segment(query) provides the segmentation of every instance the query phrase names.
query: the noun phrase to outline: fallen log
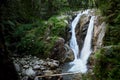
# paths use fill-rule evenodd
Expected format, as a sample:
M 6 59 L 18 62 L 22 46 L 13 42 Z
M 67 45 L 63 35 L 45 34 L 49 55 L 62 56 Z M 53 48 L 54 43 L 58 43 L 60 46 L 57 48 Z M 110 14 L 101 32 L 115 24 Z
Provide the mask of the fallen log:
M 47 75 L 35 76 L 39 78 L 45 77 L 49 77 L 58 76 L 68 75 L 77 74 L 81 72 L 75 72 L 73 73 L 65 73 L 57 74 Z

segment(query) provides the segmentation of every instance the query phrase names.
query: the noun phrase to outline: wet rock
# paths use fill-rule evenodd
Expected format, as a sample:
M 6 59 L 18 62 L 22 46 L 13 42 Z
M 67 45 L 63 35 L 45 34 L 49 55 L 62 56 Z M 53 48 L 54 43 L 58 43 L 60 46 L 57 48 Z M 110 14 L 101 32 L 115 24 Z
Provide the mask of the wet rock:
M 85 24 L 90 20 L 90 16 L 85 14 L 83 14 L 80 19 L 80 27 L 84 27 Z
M 78 45 L 81 52 L 81 50 L 83 45 L 84 39 L 86 35 L 89 24 L 90 18 L 91 17 L 87 14 L 83 14 L 81 17 L 79 22 L 77 26 L 76 27 L 75 31 Z
M 74 54 L 71 48 L 66 44 L 65 43 L 66 55 L 64 62 L 70 62 L 74 60 Z

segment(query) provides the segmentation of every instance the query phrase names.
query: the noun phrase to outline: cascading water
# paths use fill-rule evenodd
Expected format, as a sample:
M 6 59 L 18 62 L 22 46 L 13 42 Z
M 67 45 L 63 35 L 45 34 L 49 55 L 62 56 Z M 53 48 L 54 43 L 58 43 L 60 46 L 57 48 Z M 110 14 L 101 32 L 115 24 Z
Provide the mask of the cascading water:
M 75 31 L 76 26 L 78 23 L 80 19 L 81 15 L 85 14 L 89 14 L 88 13 L 89 10 L 87 10 L 82 13 L 80 12 L 72 22 L 71 25 L 71 30 L 72 34 L 70 42 L 70 46 L 74 53 L 75 59 L 76 61 L 77 59 L 77 57 L 79 52 L 79 48 L 76 40 Z
M 90 21 L 89 26 L 87 32 L 87 34 L 85 38 L 84 44 L 82 49 L 80 59 L 84 62 L 82 63 L 87 64 L 87 60 L 89 57 L 92 51 L 91 48 L 92 35 L 94 24 L 94 17 L 96 16 L 92 16 Z
M 86 66 L 88 58 L 91 53 L 91 45 L 92 35 L 94 24 L 94 16 L 91 17 L 89 25 L 87 32 L 87 34 L 85 38 L 84 44 L 82 49 L 81 52 L 80 58 L 77 58 L 79 51 L 79 50 L 76 39 L 75 32 L 75 28 L 81 16 L 81 15 L 85 14 L 89 14 L 88 13 L 89 10 L 86 11 L 82 13 L 79 13 L 75 19 L 73 20 L 72 25 L 72 31 L 71 29 L 72 33 L 72 36 L 70 42 L 70 46 L 74 53 L 75 59 L 74 61 L 69 64 L 72 64 L 73 65 L 72 68 L 69 69 L 69 72 L 78 72 L 85 73 L 87 70 L 87 66 Z
M 76 39 L 75 34 L 75 28 L 81 16 L 81 11 L 73 21 L 71 25 L 72 27 L 71 28 L 72 36 L 70 42 L 70 46 L 74 53 L 75 59 L 76 61 L 77 59 L 77 55 L 79 51 L 79 50 Z

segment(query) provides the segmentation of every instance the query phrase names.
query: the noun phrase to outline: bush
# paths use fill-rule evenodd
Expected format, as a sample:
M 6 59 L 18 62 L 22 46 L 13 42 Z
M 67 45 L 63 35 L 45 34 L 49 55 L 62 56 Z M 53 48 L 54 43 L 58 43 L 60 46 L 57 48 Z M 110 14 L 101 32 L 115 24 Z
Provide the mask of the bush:
M 64 19 L 60 19 L 56 17 L 52 17 L 48 20 L 48 24 L 51 25 L 51 35 L 55 36 L 59 36 L 64 38 L 65 36 L 67 25 L 64 21 Z
M 103 48 L 100 50 L 99 55 L 97 58 L 94 71 L 95 72 L 96 80 L 119 80 L 120 78 L 119 74 L 120 76 L 120 61 L 119 63 L 120 59 L 120 45 L 116 45 L 118 46 L 111 46 Z
M 55 42 L 58 37 L 64 37 L 65 35 L 65 31 L 67 26 L 65 22 L 63 21 L 65 20 L 60 20 L 56 18 L 58 17 L 53 17 L 51 18 L 47 21 L 45 23 L 45 21 L 33 23 L 31 24 L 23 24 L 18 26 L 20 27 L 17 27 L 15 33 L 14 32 L 14 37 L 18 37 L 21 39 L 18 42 L 16 51 L 21 55 L 30 54 L 39 56 L 43 58 L 46 57 L 48 57 L 51 52 L 52 49 Z

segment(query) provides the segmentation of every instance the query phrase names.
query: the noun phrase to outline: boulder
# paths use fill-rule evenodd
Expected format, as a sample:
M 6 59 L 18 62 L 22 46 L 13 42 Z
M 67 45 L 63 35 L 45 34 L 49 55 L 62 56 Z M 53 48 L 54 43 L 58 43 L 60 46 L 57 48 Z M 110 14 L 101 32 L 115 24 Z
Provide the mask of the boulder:
M 74 60 L 74 54 L 71 48 L 66 44 L 65 43 L 66 54 L 64 62 L 70 62 Z
M 51 69 L 55 69 L 55 68 L 59 67 L 59 64 L 55 62 L 49 62 L 47 63 L 48 65 Z
M 30 77 L 34 77 L 35 75 L 35 71 L 31 68 L 30 68 L 26 70 L 26 75 Z
M 16 71 L 19 72 L 21 69 L 20 65 L 16 63 L 14 63 Z
M 34 68 L 32 69 L 36 70 L 40 69 L 40 66 L 38 65 L 36 65 L 32 67 Z
M 63 38 L 59 37 L 56 41 L 53 48 L 52 53 L 50 58 L 57 60 L 61 62 L 62 62 L 65 56 L 66 49 L 65 51 L 64 44 L 65 40 Z

